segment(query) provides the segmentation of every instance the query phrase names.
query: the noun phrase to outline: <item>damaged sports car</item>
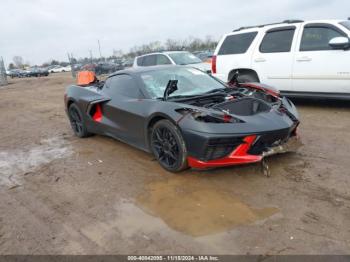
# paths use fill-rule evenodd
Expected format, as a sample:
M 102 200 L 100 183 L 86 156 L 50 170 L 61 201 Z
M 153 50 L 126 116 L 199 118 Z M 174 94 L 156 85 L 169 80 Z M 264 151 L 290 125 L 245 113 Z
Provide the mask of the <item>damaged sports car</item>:
M 293 149 L 292 144 L 298 139 L 297 132 L 299 121 L 297 110 L 291 101 L 281 96 L 276 89 L 257 83 L 234 84 L 229 86 L 215 78 L 197 69 L 178 66 L 161 66 L 123 70 L 110 75 L 105 82 L 98 82 L 93 76 L 89 82 L 68 87 L 65 96 L 65 106 L 74 133 L 79 137 L 87 137 L 93 134 L 99 134 L 109 136 L 153 154 L 163 168 L 172 172 L 179 172 L 189 167 L 198 168 L 207 168 L 260 162 L 268 155 L 285 152 Z

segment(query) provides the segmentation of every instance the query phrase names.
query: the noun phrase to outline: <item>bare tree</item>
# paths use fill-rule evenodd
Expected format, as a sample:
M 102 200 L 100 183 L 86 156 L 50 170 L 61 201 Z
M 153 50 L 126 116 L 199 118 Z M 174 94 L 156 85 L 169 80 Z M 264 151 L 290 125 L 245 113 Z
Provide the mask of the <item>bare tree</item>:
M 10 63 L 8 66 L 9 71 L 10 70 L 15 69 L 15 67 L 14 63 Z
M 14 56 L 13 59 L 13 61 L 16 67 L 19 68 L 23 68 L 23 58 L 20 56 Z

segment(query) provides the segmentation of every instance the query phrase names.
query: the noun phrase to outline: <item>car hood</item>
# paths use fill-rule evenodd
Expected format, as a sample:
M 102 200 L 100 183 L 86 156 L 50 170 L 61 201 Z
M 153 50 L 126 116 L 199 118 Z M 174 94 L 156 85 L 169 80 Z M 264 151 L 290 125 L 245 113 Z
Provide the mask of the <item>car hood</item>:
M 202 62 L 204 63 L 199 63 L 186 65 L 186 66 L 191 67 L 192 67 L 196 68 L 205 72 L 209 72 L 210 71 L 211 73 L 211 65 L 208 63 L 206 63 Z

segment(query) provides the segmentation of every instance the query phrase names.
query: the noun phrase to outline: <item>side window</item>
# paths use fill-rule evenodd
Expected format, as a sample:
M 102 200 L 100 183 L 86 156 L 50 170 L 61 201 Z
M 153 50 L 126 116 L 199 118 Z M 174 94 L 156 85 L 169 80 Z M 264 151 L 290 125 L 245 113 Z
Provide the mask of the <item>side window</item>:
M 281 30 L 267 31 L 260 45 L 259 50 L 262 53 L 269 53 L 286 52 L 290 52 L 294 35 L 295 29 L 293 28 L 294 29 L 289 29 Z
M 154 55 L 147 55 L 149 56 L 144 56 L 143 58 L 142 65 L 145 66 L 152 66 L 156 65 L 156 57 L 158 56 Z
M 329 46 L 329 42 L 332 38 L 337 37 L 344 36 L 343 34 L 339 32 L 334 29 L 328 27 L 324 27 L 316 26 L 314 27 L 306 27 L 304 28 L 300 46 L 300 51 L 309 51 L 328 50 L 332 50 L 331 46 Z
M 137 64 L 138 66 L 142 66 L 143 64 L 143 58 L 145 57 L 141 57 L 137 58 Z
M 164 55 L 157 55 L 156 64 L 159 65 L 164 65 L 171 64 L 171 61 Z
M 255 38 L 257 34 L 257 32 L 253 32 L 249 33 L 245 33 L 227 36 L 223 42 L 218 53 L 218 55 L 238 54 L 242 54 L 246 52 Z
M 119 75 L 113 76 L 107 79 L 106 84 L 106 88 L 107 88 L 106 92 L 110 93 L 112 96 L 115 95 L 121 95 L 132 98 L 139 98 L 143 97 L 135 81 L 131 76 L 123 74 L 124 75 Z

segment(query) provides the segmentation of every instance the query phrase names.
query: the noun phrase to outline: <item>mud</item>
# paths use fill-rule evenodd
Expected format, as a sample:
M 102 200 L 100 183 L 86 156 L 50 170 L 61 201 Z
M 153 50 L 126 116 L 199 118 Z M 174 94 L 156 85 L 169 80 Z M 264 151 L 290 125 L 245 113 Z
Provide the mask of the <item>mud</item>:
M 138 203 L 153 215 L 160 217 L 167 225 L 177 231 L 194 236 L 200 236 L 213 234 L 229 230 L 239 225 L 249 224 L 266 218 L 278 212 L 278 209 L 273 207 L 256 209 L 250 207 L 244 203 L 238 198 L 216 188 L 202 183 L 200 178 L 186 177 L 174 177 L 165 181 L 153 182 L 146 187 L 147 194 L 138 198 Z
M 73 135 L 64 112 L 63 95 L 66 86 L 73 81 L 69 73 L 51 75 L 47 78 L 15 79 L 0 91 L 0 254 L 215 254 L 350 254 L 350 168 L 349 157 L 350 135 L 350 106 L 348 102 L 339 102 L 300 100 L 295 101 L 300 113 L 302 122 L 298 131 L 303 143 L 298 152 L 266 157 L 271 177 L 265 177 L 260 164 L 214 169 L 205 171 L 189 170 L 175 175 L 164 171 L 150 155 L 107 137 L 95 136 L 85 139 L 78 139 Z

